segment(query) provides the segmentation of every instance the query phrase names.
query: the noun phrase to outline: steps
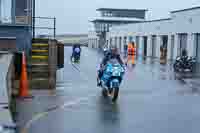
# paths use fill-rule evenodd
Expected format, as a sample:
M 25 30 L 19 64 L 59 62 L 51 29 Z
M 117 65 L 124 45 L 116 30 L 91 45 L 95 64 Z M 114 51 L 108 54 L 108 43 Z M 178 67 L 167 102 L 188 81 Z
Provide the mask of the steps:
M 31 82 L 30 82 L 32 90 L 33 89 L 48 89 L 49 70 L 48 61 L 48 55 L 49 49 L 48 40 L 45 44 L 45 42 L 40 43 L 40 42 L 33 43 L 32 46 L 31 66 Z

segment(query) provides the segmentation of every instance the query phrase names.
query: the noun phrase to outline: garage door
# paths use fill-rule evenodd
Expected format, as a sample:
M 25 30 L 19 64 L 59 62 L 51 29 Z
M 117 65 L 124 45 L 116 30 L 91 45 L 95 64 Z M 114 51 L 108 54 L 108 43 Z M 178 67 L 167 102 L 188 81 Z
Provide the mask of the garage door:
M 181 55 L 183 50 L 186 49 L 187 51 L 187 34 L 179 34 L 179 42 L 178 55 Z

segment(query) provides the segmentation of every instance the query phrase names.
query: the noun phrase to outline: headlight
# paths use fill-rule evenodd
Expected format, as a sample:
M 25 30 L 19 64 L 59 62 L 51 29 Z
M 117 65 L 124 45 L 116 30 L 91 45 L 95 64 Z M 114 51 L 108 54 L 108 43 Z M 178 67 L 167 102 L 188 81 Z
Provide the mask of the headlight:
M 176 60 L 180 60 L 182 58 L 178 57 L 177 56 Z

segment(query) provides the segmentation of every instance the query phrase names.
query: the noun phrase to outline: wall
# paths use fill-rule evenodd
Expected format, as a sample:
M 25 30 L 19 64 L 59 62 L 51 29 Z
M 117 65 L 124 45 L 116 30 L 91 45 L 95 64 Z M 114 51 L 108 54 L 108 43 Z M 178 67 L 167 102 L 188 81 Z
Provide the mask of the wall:
M 26 52 L 30 52 L 29 51 L 31 47 L 31 43 L 32 35 L 30 27 L 26 26 L 10 26 L 0 25 L 0 37 L 10 37 L 15 38 L 16 36 L 16 46 L 17 50 L 26 50 Z
M 174 13 L 171 14 L 171 16 L 173 20 L 173 27 L 172 27 L 175 32 L 180 33 L 195 33 L 200 32 L 199 28 L 196 27 L 199 27 L 200 19 L 200 8 L 198 9 L 197 9 L 186 11 Z
M 158 21 L 148 22 L 132 24 L 121 26 L 117 27 L 112 29 L 110 33 L 112 37 L 113 36 L 123 35 L 132 34 L 135 36 L 146 35 L 158 34 L 161 35 L 161 34 L 163 35 L 175 32 L 175 31 L 172 30 L 174 29 L 171 29 L 173 22 L 172 20 L 165 20 L 161 21 Z

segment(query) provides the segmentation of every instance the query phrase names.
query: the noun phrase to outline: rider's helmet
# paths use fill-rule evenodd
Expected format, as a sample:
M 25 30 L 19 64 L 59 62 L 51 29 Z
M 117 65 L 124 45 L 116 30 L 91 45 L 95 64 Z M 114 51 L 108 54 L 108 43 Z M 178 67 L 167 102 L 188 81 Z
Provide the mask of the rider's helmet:
M 184 49 L 182 51 L 182 56 L 187 56 L 188 54 L 187 55 L 187 51 L 188 50 Z
M 108 50 L 104 53 L 104 56 L 108 58 L 109 57 L 111 56 L 111 52 L 112 51 Z
M 112 46 L 111 49 L 111 54 L 113 55 L 117 55 L 118 54 L 118 50 L 116 46 Z
M 73 49 L 74 51 L 76 47 L 77 49 L 78 45 L 76 44 L 73 45 Z

